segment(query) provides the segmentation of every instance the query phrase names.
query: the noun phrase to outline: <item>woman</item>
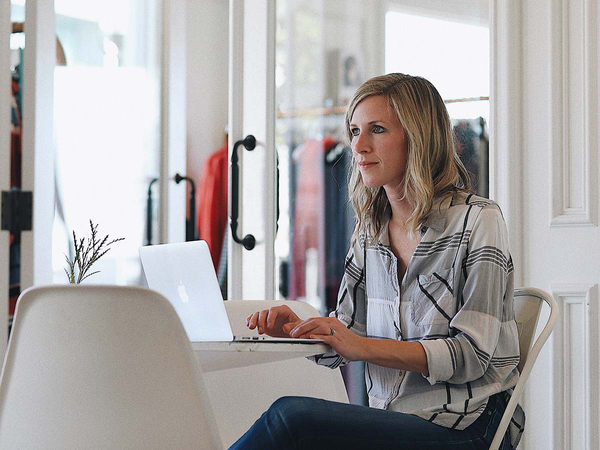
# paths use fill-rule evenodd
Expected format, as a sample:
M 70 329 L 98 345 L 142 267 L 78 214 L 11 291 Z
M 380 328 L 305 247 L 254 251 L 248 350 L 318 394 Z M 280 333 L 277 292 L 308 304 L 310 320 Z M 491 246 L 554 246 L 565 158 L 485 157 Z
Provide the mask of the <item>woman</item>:
M 278 400 L 232 448 L 265 448 L 482 449 L 488 449 L 507 403 L 508 392 L 518 381 L 519 346 L 513 307 L 513 272 L 506 227 L 497 204 L 469 193 L 469 176 L 456 153 L 452 139 L 451 124 L 443 101 L 434 86 L 425 79 L 397 73 L 372 78 L 359 87 L 346 112 L 346 126 L 354 161 L 349 185 L 350 199 L 358 218 L 335 311 L 328 317 L 302 321 L 285 305 L 248 316 L 247 325 L 269 335 L 319 338 L 332 347 L 334 352 L 314 357 L 315 362 L 335 368 L 349 361 L 366 361 L 365 375 L 370 407 L 342 404 L 309 398 L 289 397 Z M 506 450 L 517 445 L 525 418 L 519 407 L 501 448 Z

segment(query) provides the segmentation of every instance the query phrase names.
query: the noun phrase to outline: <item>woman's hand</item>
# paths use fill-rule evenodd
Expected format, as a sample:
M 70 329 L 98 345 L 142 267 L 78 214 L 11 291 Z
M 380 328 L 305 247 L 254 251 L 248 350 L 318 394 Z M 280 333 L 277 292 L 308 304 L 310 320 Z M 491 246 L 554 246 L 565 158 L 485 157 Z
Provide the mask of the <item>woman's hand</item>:
M 341 322 L 337 319 L 332 317 L 315 317 L 299 323 L 289 332 L 290 336 L 296 338 L 306 338 L 321 339 L 326 344 L 332 347 L 336 353 L 350 361 L 365 360 L 367 349 L 367 339 L 359 336 L 352 332 Z
M 246 320 L 246 325 L 251 329 L 258 328 L 258 334 L 266 334 L 273 337 L 290 337 L 289 332 L 298 324 L 302 322 L 300 318 L 286 305 L 271 307 L 270 309 L 256 312 L 248 316 Z
M 349 361 L 363 361 L 387 367 L 428 374 L 428 366 L 427 357 L 423 347 L 419 342 L 412 342 L 398 341 L 391 339 L 377 339 L 362 337 L 349 330 L 344 324 L 334 317 L 315 317 L 299 323 L 288 333 L 295 338 L 307 338 L 320 339 L 335 350 L 335 352 Z

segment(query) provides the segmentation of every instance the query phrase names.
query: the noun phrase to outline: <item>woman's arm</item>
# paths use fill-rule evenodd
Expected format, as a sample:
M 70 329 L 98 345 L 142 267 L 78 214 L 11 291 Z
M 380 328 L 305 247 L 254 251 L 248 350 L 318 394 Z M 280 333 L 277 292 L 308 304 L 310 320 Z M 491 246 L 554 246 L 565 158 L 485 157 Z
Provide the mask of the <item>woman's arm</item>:
M 366 339 L 366 349 L 364 361 L 382 366 L 408 371 L 421 373 L 428 376 L 428 367 L 426 354 L 422 345 L 418 342 L 412 342 L 389 340 Z
M 448 382 L 454 384 L 460 384 L 476 380 L 486 373 L 490 364 L 495 366 L 496 372 L 508 375 L 516 366 L 519 360 L 518 336 L 512 304 L 513 280 L 513 268 L 508 245 L 508 233 L 498 206 L 493 204 L 482 208 L 473 225 L 466 253 L 463 260 L 459 262 L 465 277 L 460 308 L 449 323 L 454 336 L 441 339 L 429 339 L 421 342 L 427 355 L 429 374 L 427 378 L 430 383 Z
M 428 374 L 427 358 L 423 346 L 418 342 L 411 342 L 368 338 L 360 336 L 351 331 L 338 320 L 334 318 L 319 318 L 309 319 L 298 324 L 290 333 L 291 337 L 306 338 L 316 338 L 321 339 L 333 348 L 336 353 L 349 361 L 363 361 L 391 368 Z

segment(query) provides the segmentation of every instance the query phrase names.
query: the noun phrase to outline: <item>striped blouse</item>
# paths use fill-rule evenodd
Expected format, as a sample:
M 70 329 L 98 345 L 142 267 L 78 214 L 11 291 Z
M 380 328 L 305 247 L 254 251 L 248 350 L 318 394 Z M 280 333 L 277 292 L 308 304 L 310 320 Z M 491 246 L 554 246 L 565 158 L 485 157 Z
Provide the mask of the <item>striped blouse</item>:
M 484 410 L 490 396 L 503 391 L 511 392 L 518 379 L 519 345 L 513 306 L 514 279 L 506 226 L 498 205 L 487 199 L 465 194 L 457 194 L 435 207 L 426 220 L 421 239 L 409 263 L 403 279 L 399 283 L 396 257 L 391 251 L 387 226 L 377 243 L 366 245 L 364 235 L 351 248 L 346 259 L 344 277 L 339 291 L 337 308 L 332 314 L 358 335 L 379 339 L 390 339 L 421 342 L 426 354 L 429 372 L 427 376 L 421 374 L 365 363 L 365 377 L 370 406 L 412 414 L 449 428 L 464 429 L 476 420 Z M 512 446 L 516 447 L 523 430 L 525 418 L 522 409 L 518 407 L 510 427 Z M 332 353 L 313 357 L 317 363 L 334 368 L 347 362 L 340 356 Z

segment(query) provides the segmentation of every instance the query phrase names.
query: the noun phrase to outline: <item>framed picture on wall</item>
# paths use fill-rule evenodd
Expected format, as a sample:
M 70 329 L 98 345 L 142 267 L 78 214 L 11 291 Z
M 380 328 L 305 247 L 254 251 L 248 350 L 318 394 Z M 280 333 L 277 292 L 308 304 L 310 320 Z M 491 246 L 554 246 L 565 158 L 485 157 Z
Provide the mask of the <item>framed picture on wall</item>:
M 341 52 L 339 62 L 339 86 L 338 103 L 341 105 L 346 105 L 349 101 L 356 90 L 364 80 L 364 69 L 363 58 L 361 54 L 357 52 Z

